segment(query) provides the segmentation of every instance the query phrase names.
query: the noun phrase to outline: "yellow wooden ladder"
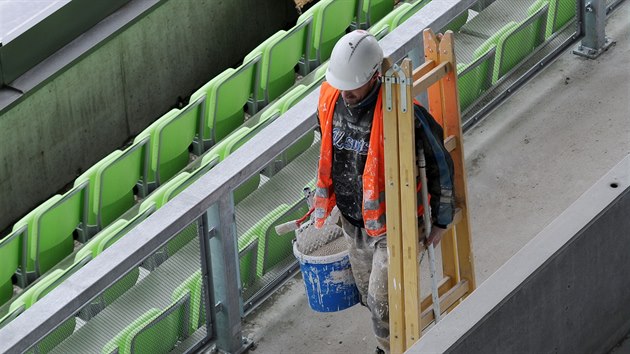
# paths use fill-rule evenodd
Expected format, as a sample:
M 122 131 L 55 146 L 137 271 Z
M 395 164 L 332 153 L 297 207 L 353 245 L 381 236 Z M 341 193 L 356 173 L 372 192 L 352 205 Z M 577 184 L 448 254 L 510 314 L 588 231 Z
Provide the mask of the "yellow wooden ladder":
M 443 277 L 438 284 L 440 313 L 448 312 L 475 288 L 474 270 L 469 219 L 467 208 L 467 190 L 456 74 L 456 66 L 452 31 L 447 31 L 440 40 L 429 28 L 423 31 L 425 63 L 413 71 L 410 59 L 405 59 L 399 64 L 393 63 L 389 57 L 384 59 L 382 70 L 384 77 L 382 86 L 384 100 L 383 106 L 387 219 L 387 237 L 389 256 L 389 305 L 391 353 L 402 353 L 420 338 L 422 331 L 434 321 L 431 295 L 421 300 L 419 258 L 423 247 L 419 242 L 417 207 L 416 179 L 418 174 L 415 154 L 413 98 L 424 91 L 428 92 L 429 110 L 438 123 L 444 128 L 445 146 L 451 154 L 454 164 L 454 190 L 456 208 L 453 222 L 440 243 L 442 255 L 442 269 Z

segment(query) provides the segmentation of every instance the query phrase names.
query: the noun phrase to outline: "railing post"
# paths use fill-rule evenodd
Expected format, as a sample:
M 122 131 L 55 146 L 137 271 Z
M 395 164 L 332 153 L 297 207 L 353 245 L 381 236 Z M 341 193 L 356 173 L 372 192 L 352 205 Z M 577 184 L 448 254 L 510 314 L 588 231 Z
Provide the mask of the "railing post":
M 574 54 L 591 59 L 597 58 L 600 54 L 608 49 L 614 42 L 611 38 L 607 37 L 605 33 L 606 11 L 606 4 L 605 0 L 580 0 L 578 9 L 582 14 L 582 29 L 584 36 L 582 40 L 573 51 Z
M 214 227 L 218 232 L 214 233 L 210 232 L 206 237 L 209 237 L 210 265 L 209 269 L 212 276 L 211 282 L 212 286 L 208 293 L 212 295 L 205 300 L 210 301 L 210 316 L 213 321 L 212 334 L 219 351 L 226 353 L 242 353 L 246 348 L 242 335 L 241 325 L 241 297 L 238 264 L 238 255 L 234 215 L 234 204 L 232 195 L 228 194 L 224 199 L 208 210 L 208 225 L 210 229 Z

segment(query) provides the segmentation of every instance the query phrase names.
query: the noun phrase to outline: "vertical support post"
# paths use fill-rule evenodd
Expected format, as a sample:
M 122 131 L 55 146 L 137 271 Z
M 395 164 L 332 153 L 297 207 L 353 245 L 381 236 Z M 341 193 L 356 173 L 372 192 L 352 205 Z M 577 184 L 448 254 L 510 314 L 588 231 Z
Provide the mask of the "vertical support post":
M 450 262 L 454 267 L 444 270 L 445 275 L 451 276 L 458 283 L 462 278 L 468 280 L 471 292 L 475 287 L 475 281 L 473 257 L 471 245 L 471 235 L 469 219 L 469 214 L 467 210 L 467 183 L 466 179 L 462 127 L 459 106 L 456 70 L 456 59 L 454 51 L 453 32 L 447 31 L 441 39 L 439 48 L 440 60 L 449 62 L 451 68 L 442 81 L 443 108 L 444 122 L 443 126 L 446 136 L 456 136 L 456 148 L 450 153 L 454 163 L 454 179 L 453 183 L 456 203 L 462 214 L 461 221 L 451 229 L 446 241 L 442 245 L 443 259 L 457 256 Z M 451 246 L 454 235 L 456 242 Z
M 606 8 L 606 4 L 605 0 L 580 0 L 578 10 L 583 12 L 583 32 L 585 36 L 572 53 L 591 59 L 597 58 L 601 53 L 605 51 L 613 44 L 613 40 L 605 36 Z
M 396 88 L 393 64 L 386 59 L 383 63 L 382 70 L 384 74 L 384 81 L 381 87 L 383 91 L 383 129 L 385 169 L 386 216 L 387 228 L 388 266 L 388 289 L 390 336 L 390 349 L 392 353 L 401 353 L 406 349 L 405 330 L 405 312 L 403 288 L 404 281 L 403 276 L 402 251 L 402 242 L 400 192 L 399 184 L 398 128 L 397 105 L 399 92 Z
M 218 222 L 218 206 L 215 205 L 200 217 L 200 224 L 198 230 L 199 235 L 202 278 L 203 289 L 202 290 L 202 301 L 206 315 L 206 339 L 211 340 L 215 334 L 214 331 L 213 325 L 216 321 L 215 314 L 212 308 L 215 303 L 214 294 L 212 290 L 214 288 L 212 278 L 210 246 L 210 239 L 215 232 L 215 228 L 211 228 L 211 218 Z
M 412 65 L 410 59 L 405 59 L 401 64 L 398 73 L 398 83 L 394 86 L 399 93 L 399 99 L 396 105 L 398 120 L 398 136 L 399 142 L 398 151 L 400 168 L 399 181 L 401 213 L 402 249 L 402 257 L 404 285 L 406 348 L 410 347 L 419 339 L 421 331 L 420 275 L 418 263 L 419 245 L 417 208 L 418 202 L 416 187 L 417 183 L 417 168 L 415 148 L 415 128 L 412 89 Z
M 208 290 L 214 295 L 209 297 L 215 302 L 210 304 L 212 317 L 214 321 L 213 332 L 217 347 L 220 351 L 228 353 L 239 353 L 244 351 L 241 324 L 240 298 L 238 264 L 238 256 L 236 240 L 234 205 L 232 194 L 230 193 L 216 205 L 208 211 L 209 223 L 216 224 L 218 220 L 217 235 L 209 240 L 212 281 L 213 288 Z

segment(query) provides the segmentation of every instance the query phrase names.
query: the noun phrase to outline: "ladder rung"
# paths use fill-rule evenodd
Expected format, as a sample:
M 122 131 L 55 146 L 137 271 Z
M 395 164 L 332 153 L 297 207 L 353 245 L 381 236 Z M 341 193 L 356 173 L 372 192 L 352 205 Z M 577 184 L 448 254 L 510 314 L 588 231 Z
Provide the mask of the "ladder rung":
M 415 69 L 414 70 L 412 74 L 413 76 L 413 82 L 415 82 L 436 67 L 435 61 L 431 60 L 426 60 L 422 65 Z
M 447 276 L 443 278 L 442 279 L 438 285 L 438 292 L 439 296 L 441 296 L 445 294 L 448 290 L 452 288 L 453 284 L 451 277 Z M 423 299 L 423 300 L 421 304 L 421 308 L 424 309 L 430 308 L 432 305 L 432 296 L 428 296 Z
M 446 149 L 449 153 L 453 151 L 457 146 L 457 137 L 453 135 L 451 135 L 444 140 L 444 145 Z
M 469 293 L 469 284 L 467 280 L 462 280 L 454 286 L 447 291 L 444 295 L 440 296 L 439 300 L 440 304 L 441 314 L 445 313 L 448 308 L 449 308 L 468 293 Z M 434 321 L 434 315 L 432 307 L 432 302 L 431 295 L 427 295 L 428 299 L 423 300 L 423 305 L 427 300 L 429 306 L 424 310 L 422 311 L 421 318 L 421 328 L 426 328 L 430 323 Z
M 448 73 L 451 66 L 449 62 L 442 62 L 420 78 L 420 79 L 414 81 L 413 86 L 413 95 L 414 97 L 424 92 L 428 88 L 437 82 Z

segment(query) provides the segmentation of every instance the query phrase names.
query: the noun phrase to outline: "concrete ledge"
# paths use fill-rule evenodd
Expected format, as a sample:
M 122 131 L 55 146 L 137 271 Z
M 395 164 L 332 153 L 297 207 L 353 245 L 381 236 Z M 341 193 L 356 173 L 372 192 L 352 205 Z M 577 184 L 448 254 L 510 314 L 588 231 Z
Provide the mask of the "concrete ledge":
M 517 352 L 540 353 L 588 353 L 609 351 L 630 330 L 630 257 L 630 154 L 601 179 L 476 290 L 453 311 L 421 338 L 408 352 L 413 353 L 512 353 Z M 504 226 L 509 234 L 509 225 Z

